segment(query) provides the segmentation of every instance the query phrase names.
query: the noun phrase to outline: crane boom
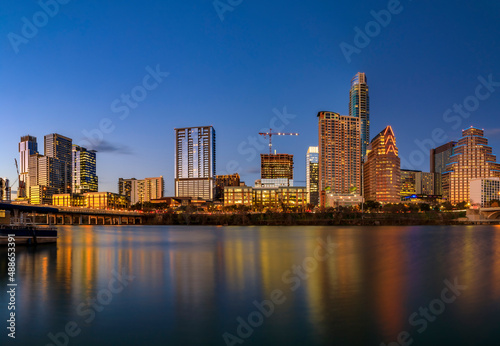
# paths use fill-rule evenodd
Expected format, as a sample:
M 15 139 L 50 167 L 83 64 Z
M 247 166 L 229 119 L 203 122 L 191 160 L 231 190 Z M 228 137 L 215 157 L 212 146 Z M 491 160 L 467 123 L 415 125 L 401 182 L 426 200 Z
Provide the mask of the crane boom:
M 300 134 L 298 133 L 293 133 L 277 132 L 273 132 L 271 128 L 270 128 L 269 132 L 259 132 L 259 136 L 260 135 L 264 136 L 264 138 L 269 137 L 269 153 L 272 154 L 272 137 L 273 135 L 282 136 L 297 136 Z

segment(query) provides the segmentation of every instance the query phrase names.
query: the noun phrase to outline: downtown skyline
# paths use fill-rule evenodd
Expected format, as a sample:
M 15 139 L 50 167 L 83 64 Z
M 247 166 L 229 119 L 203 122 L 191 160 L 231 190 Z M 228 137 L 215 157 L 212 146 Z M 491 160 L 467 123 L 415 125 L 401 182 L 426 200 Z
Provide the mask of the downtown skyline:
M 14 158 L 18 158 L 17 145 L 19 137 L 29 134 L 40 138 L 49 133 L 59 133 L 84 146 L 84 134 L 103 127 L 102 139 L 96 148 L 99 190 L 116 192 L 116 182 L 119 177 L 165 176 L 165 195 L 173 195 L 175 128 L 211 125 L 217 130 L 217 174 L 238 172 L 249 185 L 259 177 L 260 154 L 267 151 L 266 140 L 257 135 L 259 131 L 281 124 L 279 113 L 286 123 L 282 131 L 299 132 L 301 136 L 277 138 L 272 147 L 279 153 L 293 154 L 295 158 L 295 181 L 305 181 L 305 156 L 308 147 L 317 145 L 317 111 L 328 111 L 348 115 L 350 79 L 359 71 L 367 73 L 370 89 L 370 128 L 374 135 L 390 124 L 396 133 L 403 168 L 429 171 L 429 141 L 435 129 L 441 129 L 448 138 L 432 148 L 460 137 L 460 130 L 473 125 L 484 129 L 494 151 L 500 147 L 499 131 L 494 117 L 500 104 L 500 93 L 496 84 L 500 77 L 500 70 L 496 63 L 499 51 L 495 42 L 498 23 L 483 17 L 497 9 L 497 4 L 456 5 L 445 19 L 440 17 L 444 5 L 401 2 L 404 9 L 358 54 L 348 64 L 339 46 L 342 41 L 352 45 L 356 27 L 362 28 L 373 19 L 369 11 L 379 11 L 387 7 L 387 1 L 364 3 L 356 10 L 344 8 L 342 4 L 241 4 L 221 20 L 211 5 L 167 4 L 157 3 L 148 9 L 128 3 L 119 9 L 107 4 L 99 4 L 100 15 L 87 4 L 69 2 L 26 44 L 20 45 L 17 55 L 6 38 L 1 46 L 5 62 L 0 69 L 0 91 L 4 96 L 0 105 L 4 126 L 10 130 L 1 138 L 0 175 L 14 181 L 16 177 Z M 9 32 L 20 32 L 23 16 L 30 18 L 40 9 L 36 4 L 11 4 L 1 12 L 7 19 L 0 35 L 5 38 Z M 411 167 L 404 165 L 412 152 L 420 150 L 416 141 L 425 147 L 423 163 Z M 148 92 L 145 97 L 135 90 L 137 102 L 128 105 L 120 95 L 132 94 L 135 88 L 142 85 Z M 489 88 L 482 88 L 477 109 L 472 98 L 482 79 L 495 81 Z M 250 152 L 249 136 L 261 143 L 263 149 Z M 129 29 L 125 23 L 134 18 L 136 23 L 149 23 L 143 28 L 138 24 Z M 184 24 L 175 16 L 179 14 L 192 14 Z M 226 170 L 227 164 L 233 160 L 239 165 L 235 170 Z M 434 29 L 420 30 L 414 27 L 414 21 Z M 466 99 L 474 111 L 459 109 Z M 344 13 L 346 18 L 328 18 L 338 11 Z M 467 23 L 456 30 L 456 23 Z

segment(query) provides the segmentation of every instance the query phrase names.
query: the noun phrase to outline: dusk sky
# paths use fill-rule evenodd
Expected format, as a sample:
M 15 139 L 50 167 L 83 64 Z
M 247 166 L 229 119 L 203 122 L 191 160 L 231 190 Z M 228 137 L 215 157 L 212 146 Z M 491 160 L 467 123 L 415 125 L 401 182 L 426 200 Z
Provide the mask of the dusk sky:
M 100 191 L 117 192 L 117 178 L 165 177 L 165 196 L 174 195 L 174 128 L 213 125 L 216 131 L 217 174 L 238 172 L 249 186 L 260 177 L 260 153 L 268 152 L 267 141 L 257 133 L 271 126 L 286 132 L 300 132 L 299 137 L 273 137 L 273 147 L 279 153 L 294 154 L 296 185 L 305 185 L 305 156 L 308 147 L 318 144 L 317 111 L 332 111 L 348 115 L 350 79 L 358 72 L 366 72 L 370 91 L 371 139 L 387 125 L 393 126 L 403 167 L 429 171 L 429 140 L 423 152 L 415 142 L 447 137 L 446 141 L 435 142 L 436 146 L 460 137 L 460 130 L 471 125 L 485 129 L 495 154 L 500 155 L 500 127 L 498 116 L 500 105 L 500 4 L 496 1 L 400 1 L 300 1 L 253 1 L 221 0 L 217 12 L 213 1 L 135 1 L 111 2 L 74 0 L 48 9 L 52 16 L 40 14 L 42 8 L 37 1 L 4 2 L 0 10 L 0 109 L 3 132 L 0 138 L 0 177 L 16 180 L 14 159 L 19 157 L 17 145 L 21 136 L 29 134 L 38 137 L 39 152 L 43 153 L 43 138 L 45 134 L 58 133 L 72 138 L 74 143 L 97 149 L 97 169 Z M 250 143 L 252 137 L 263 144 L 257 152 Z M 384 25 L 372 23 L 379 12 Z M 121 96 L 136 93 L 127 103 Z M 453 108 L 464 104 L 461 116 Z M 349 46 L 354 50 L 351 55 L 342 53 Z

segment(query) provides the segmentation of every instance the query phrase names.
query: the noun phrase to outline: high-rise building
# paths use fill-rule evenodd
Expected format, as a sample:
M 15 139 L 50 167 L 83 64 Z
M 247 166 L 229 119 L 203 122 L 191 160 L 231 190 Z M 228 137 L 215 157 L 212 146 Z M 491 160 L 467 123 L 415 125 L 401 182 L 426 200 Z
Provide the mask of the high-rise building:
M 477 128 L 471 127 L 462 131 L 462 135 L 457 144 L 453 149 L 453 155 L 451 155 L 451 162 L 446 165 L 446 172 L 442 173 L 443 185 L 443 197 L 451 203 L 470 202 L 470 181 L 475 178 L 481 178 L 500 177 L 500 164 L 496 162 L 496 156 L 492 154 L 492 149 L 488 144 L 488 139 L 484 137 L 484 130 Z
M 308 204 L 319 205 L 319 152 L 317 146 L 310 146 L 307 151 L 306 158 L 306 178 L 307 200 Z
M 261 182 L 262 186 L 272 187 L 289 186 L 293 186 L 293 155 L 287 154 L 261 154 Z
M 324 192 L 336 194 L 356 193 L 361 194 L 361 147 L 360 124 L 360 118 L 352 116 L 343 116 L 333 112 L 318 112 L 319 126 L 319 189 L 322 200 Z M 324 206 L 323 200 L 319 203 Z
M 89 192 L 98 192 L 98 178 L 96 174 L 96 150 L 86 150 L 88 149 L 73 144 L 72 151 L 72 192 L 79 194 Z
M 30 155 L 29 162 L 29 187 L 27 187 L 30 204 L 52 204 L 52 195 L 60 193 L 60 188 L 56 187 L 56 182 L 60 181 L 60 177 L 59 173 L 62 166 L 61 161 L 57 159 L 38 154 Z
M 435 190 L 435 178 L 437 174 L 430 172 L 424 172 L 416 170 L 411 170 L 401 169 L 401 197 L 406 197 L 416 195 L 436 195 Z
M 179 128 L 175 129 L 176 136 L 175 175 L 175 196 L 197 198 L 205 200 L 213 200 L 215 192 L 216 158 L 216 137 L 214 128 L 211 126 L 199 127 Z
M 237 172 L 233 174 L 229 175 L 217 175 L 215 179 L 216 190 L 216 194 L 215 199 L 220 201 L 224 201 L 224 187 L 229 187 L 240 186 L 240 176 Z
M 400 159 L 398 155 L 398 150 L 394 133 L 391 126 L 387 126 L 384 130 L 379 133 L 371 142 L 367 151 L 367 159 L 364 165 L 364 196 L 365 200 L 377 201 L 383 203 L 396 203 L 400 202 L 401 179 L 400 172 Z
M 491 207 L 492 201 L 500 201 L 500 177 L 495 177 L 493 178 L 479 178 L 471 179 L 470 184 L 470 196 L 471 204 L 476 206 L 485 207 Z
M 441 175 L 446 171 L 446 166 L 451 162 L 451 157 L 453 153 L 453 149 L 458 143 L 454 141 L 445 144 L 434 149 L 430 149 L 430 172 L 435 174 L 435 179 L 434 194 L 439 195 L 443 195 L 442 179 Z
M 119 194 L 127 197 L 131 205 L 134 205 L 138 203 L 150 202 L 151 200 L 158 199 L 162 198 L 164 194 L 164 180 L 162 176 L 158 177 L 141 179 L 139 180 L 135 178 L 127 179 L 119 178 L 118 187 Z
M 27 135 L 21 137 L 20 142 L 18 147 L 20 155 L 19 166 L 19 182 L 17 194 L 17 199 L 24 199 L 29 197 L 29 188 L 30 184 L 28 180 L 29 180 L 29 157 L 34 154 L 38 153 L 37 140 L 34 136 Z
M 161 177 L 145 178 L 145 202 L 149 202 L 154 199 L 159 199 L 163 198 L 164 194 L 164 181 L 163 176 L 159 176 Z
M 353 78 L 351 82 L 351 86 L 349 98 L 349 116 L 360 118 L 361 153 L 362 160 L 364 159 L 370 140 L 370 129 L 369 90 L 365 73 L 358 72 Z
M 422 171 L 413 170 L 401 169 L 400 173 L 401 181 L 401 188 L 400 193 L 401 197 L 416 195 L 417 193 L 417 173 L 421 172 Z
M 435 180 L 436 174 L 431 172 L 418 172 L 416 176 L 417 177 L 416 182 L 416 187 L 417 195 L 436 195 L 435 190 L 435 185 L 436 187 Z
M 55 173 L 55 179 L 52 186 L 58 190 L 58 193 L 70 193 L 72 189 L 71 187 L 72 183 L 72 139 L 69 138 L 56 133 L 44 136 L 44 155 L 57 160 L 53 161 Z

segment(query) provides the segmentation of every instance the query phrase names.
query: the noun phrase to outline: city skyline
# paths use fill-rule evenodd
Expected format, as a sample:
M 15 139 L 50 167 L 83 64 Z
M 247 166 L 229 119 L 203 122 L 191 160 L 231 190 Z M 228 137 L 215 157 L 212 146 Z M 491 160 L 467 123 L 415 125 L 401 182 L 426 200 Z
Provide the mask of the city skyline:
M 15 3 L 1 9 L 7 20 L 0 31 L 5 59 L 1 71 L 0 91 L 4 95 L 0 110 L 9 132 L 1 137 L 0 175 L 14 182 L 17 175 L 13 159 L 18 157 L 16 144 L 21 136 L 28 134 L 39 138 L 48 133 L 59 133 L 73 139 L 75 144 L 99 151 L 97 170 L 101 191 L 116 191 L 116 181 L 121 176 L 164 176 L 167 183 L 165 195 L 173 195 L 173 151 L 147 147 L 155 138 L 170 145 L 176 140 L 172 128 L 210 124 L 218 131 L 218 174 L 240 173 L 243 181 L 252 182 L 259 176 L 259 154 L 267 151 L 266 143 L 258 137 L 259 130 L 271 128 L 300 133 L 296 138 L 282 138 L 274 144 L 277 150 L 302 158 L 305 148 L 317 144 L 317 129 L 312 124 L 318 111 L 331 110 L 348 115 L 349 80 L 360 70 L 368 75 L 370 88 L 370 113 L 372 133 L 376 133 L 390 124 L 397 134 L 403 168 L 429 171 L 429 149 L 459 138 L 460 130 L 472 125 L 484 128 L 493 148 L 500 148 L 500 130 L 495 126 L 494 115 L 500 104 L 497 82 L 500 78 L 500 70 L 496 63 L 499 49 L 494 43 L 499 23 L 487 19 L 498 9 L 499 4 L 456 4 L 446 18 L 441 17 L 446 5 L 402 3 L 403 11 L 393 16 L 390 24 L 347 61 L 340 47 L 340 43 L 355 44 L 355 27 L 363 29 L 373 18 L 370 12 L 385 9 L 388 2 L 363 2 L 355 11 L 342 4 L 271 4 L 245 3 L 226 13 L 223 22 L 211 5 L 157 3 L 147 9 L 135 4 L 124 4 L 115 16 L 116 7 L 101 3 L 98 10 L 76 2 L 62 6 L 46 26 L 38 28 L 36 36 L 19 45 L 17 54 L 7 38 L 9 33 L 22 34 L 23 17 L 30 19 L 41 9 L 37 4 Z M 295 167 L 295 181 L 305 181 L 305 162 L 300 158 Z M 86 147 L 84 132 L 97 143 L 96 147 Z M 129 105 L 122 101 L 121 94 L 137 96 Z M 420 30 L 414 23 L 430 26 L 434 30 Z M 333 13 L 343 13 L 343 17 L 331 22 Z M 128 29 L 126 22 L 143 23 Z M 144 79 L 147 96 L 140 94 Z M 261 149 L 253 147 L 249 138 L 253 138 Z M 483 89 L 475 100 L 476 89 L 482 85 Z M 440 143 L 434 140 L 445 136 L 449 137 Z M 440 128 L 445 135 L 433 135 Z M 108 33 L 101 38 L 99 32 Z

